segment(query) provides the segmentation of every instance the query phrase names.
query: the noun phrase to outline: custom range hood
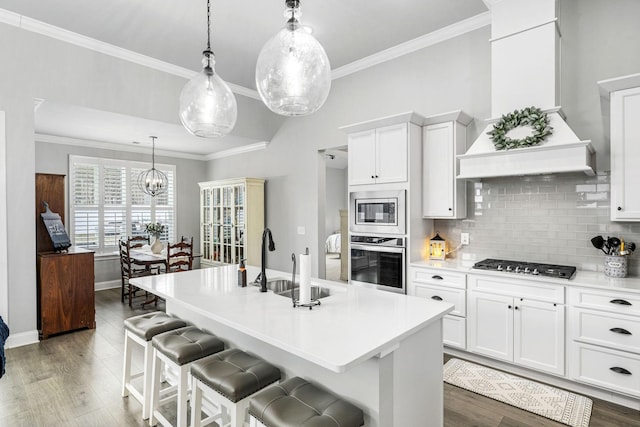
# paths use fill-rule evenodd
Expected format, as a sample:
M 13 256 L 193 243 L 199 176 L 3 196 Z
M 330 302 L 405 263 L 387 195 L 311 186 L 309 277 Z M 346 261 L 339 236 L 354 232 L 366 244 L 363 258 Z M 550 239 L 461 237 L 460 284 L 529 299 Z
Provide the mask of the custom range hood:
M 594 150 L 589 140 L 580 140 L 565 121 L 559 104 L 560 92 L 560 34 L 557 16 L 557 0 L 485 0 L 492 13 L 491 63 L 492 99 L 492 119 L 487 121 L 487 126 L 465 154 L 457 156 L 459 160 L 459 179 L 477 179 L 494 177 L 583 171 L 586 175 L 594 175 Z M 547 114 L 552 131 L 539 145 L 507 150 L 497 150 L 488 133 L 503 115 L 532 106 L 537 107 Z M 512 138 L 519 139 L 531 134 L 531 128 L 522 126 L 512 130 L 508 135 Z

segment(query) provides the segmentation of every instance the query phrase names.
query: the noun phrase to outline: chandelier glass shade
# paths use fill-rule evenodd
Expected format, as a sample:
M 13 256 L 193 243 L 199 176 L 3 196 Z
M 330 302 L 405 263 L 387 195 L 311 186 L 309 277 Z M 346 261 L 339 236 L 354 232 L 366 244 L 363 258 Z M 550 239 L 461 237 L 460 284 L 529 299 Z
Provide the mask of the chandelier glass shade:
M 154 197 L 167 192 L 168 186 L 168 179 L 165 173 L 155 168 L 155 139 L 158 137 L 150 136 L 152 140 L 152 168 L 142 172 L 138 175 L 138 185 L 142 192 L 151 196 Z
M 212 138 L 224 136 L 233 130 L 237 119 L 237 105 L 235 97 L 228 85 L 215 73 L 215 57 L 210 47 L 210 0 L 207 0 L 207 47 L 203 54 L 203 70 L 186 84 L 181 92 L 179 100 L 179 117 L 184 127 L 195 136 Z
M 307 115 L 315 112 L 323 105 L 327 98 L 331 87 L 331 67 L 326 53 L 321 45 L 310 33 L 309 29 L 300 24 L 299 19 L 301 15 L 299 7 L 299 0 L 286 0 L 285 17 L 289 18 L 285 26 L 263 46 L 258 58 L 256 68 L 256 84 L 259 95 L 267 107 L 272 111 L 280 115 L 291 116 Z

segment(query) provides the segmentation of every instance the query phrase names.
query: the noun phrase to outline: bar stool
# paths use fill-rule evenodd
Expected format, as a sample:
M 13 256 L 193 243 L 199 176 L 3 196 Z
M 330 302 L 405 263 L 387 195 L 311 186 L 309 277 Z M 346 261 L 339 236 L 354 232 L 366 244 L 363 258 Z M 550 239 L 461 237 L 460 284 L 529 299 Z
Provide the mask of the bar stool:
M 320 389 L 302 378 L 294 377 L 275 386 L 264 390 L 254 396 L 250 401 L 249 411 L 250 417 L 250 427 L 255 427 L 263 425 L 269 427 L 297 427 L 303 425 L 318 427 L 358 427 L 364 425 L 364 418 L 363 411 L 350 403 L 337 397 L 331 393 Z
M 160 407 L 170 401 L 177 399 L 177 427 L 187 427 L 188 376 L 191 364 L 199 359 L 224 350 L 224 343 L 217 337 L 201 330 L 194 326 L 189 326 L 154 336 L 152 340 L 154 351 L 151 387 L 151 401 L 149 422 L 150 426 L 155 426 L 158 422 L 166 427 L 171 425 L 167 419 L 160 411 Z M 177 384 L 161 390 L 160 376 L 163 365 L 178 372 Z M 162 393 L 163 398 L 159 399 Z
M 143 419 L 148 419 L 150 414 L 150 393 L 152 358 L 153 353 L 151 340 L 155 335 L 186 326 L 186 324 L 183 320 L 172 317 L 163 312 L 152 312 L 128 318 L 124 322 L 125 334 L 122 391 L 122 396 L 126 398 L 130 394 L 142 404 L 142 413 Z M 144 360 L 143 371 L 136 374 L 132 374 L 132 344 L 140 344 L 144 350 Z M 143 380 L 142 390 L 136 389 L 132 383 L 132 381 L 142 376 Z
M 224 407 L 230 416 L 227 423 L 217 423 L 221 427 L 243 427 L 246 415 L 250 397 L 258 391 L 279 380 L 281 376 L 279 369 L 263 360 L 238 349 L 230 349 L 204 358 L 196 362 L 191 366 L 192 384 L 191 414 L 192 420 L 191 427 L 201 427 L 221 418 Z M 219 414 L 201 421 L 201 414 L 203 394 L 205 399 L 212 402 L 218 406 Z

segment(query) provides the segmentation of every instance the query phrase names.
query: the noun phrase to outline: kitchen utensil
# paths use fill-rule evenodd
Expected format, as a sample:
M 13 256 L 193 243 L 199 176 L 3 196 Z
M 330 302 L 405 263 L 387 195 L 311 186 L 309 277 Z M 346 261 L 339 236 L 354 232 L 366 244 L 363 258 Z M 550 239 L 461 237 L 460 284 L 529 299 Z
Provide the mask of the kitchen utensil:
M 609 254 L 608 253 L 603 247 L 605 245 L 605 241 L 603 237 L 601 236 L 596 236 L 591 239 L 591 242 L 596 249 L 602 250 L 605 254 Z
M 634 252 L 636 248 L 636 244 L 632 242 L 631 242 L 626 245 L 627 249 L 630 253 Z
M 621 243 L 620 239 L 616 237 L 609 237 L 608 239 L 609 253 L 613 255 L 615 255 L 616 254 Z

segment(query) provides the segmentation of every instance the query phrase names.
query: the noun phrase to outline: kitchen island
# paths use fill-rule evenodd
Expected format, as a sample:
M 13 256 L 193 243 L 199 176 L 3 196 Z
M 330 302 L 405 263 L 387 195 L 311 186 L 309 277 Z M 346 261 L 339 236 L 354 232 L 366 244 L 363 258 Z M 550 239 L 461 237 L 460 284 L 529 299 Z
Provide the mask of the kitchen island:
M 442 344 L 442 317 L 454 308 L 450 304 L 387 292 L 313 279 L 312 283 L 329 289 L 330 295 L 321 300 L 322 304 L 311 309 L 292 307 L 291 299 L 271 292 L 261 293 L 258 287 L 250 285 L 244 288 L 237 287 L 237 266 L 225 266 L 131 279 L 131 283 L 166 300 L 166 311 L 224 339 L 228 347 L 236 347 L 257 355 L 278 366 L 286 377 L 300 376 L 328 389 L 362 409 L 365 415 L 365 425 L 373 427 L 404 426 L 441 426 L 443 422 Z M 290 274 L 267 270 L 267 278 L 290 278 Z M 248 277 L 254 278 L 260 270 L 250 266 L 246 269 Z

